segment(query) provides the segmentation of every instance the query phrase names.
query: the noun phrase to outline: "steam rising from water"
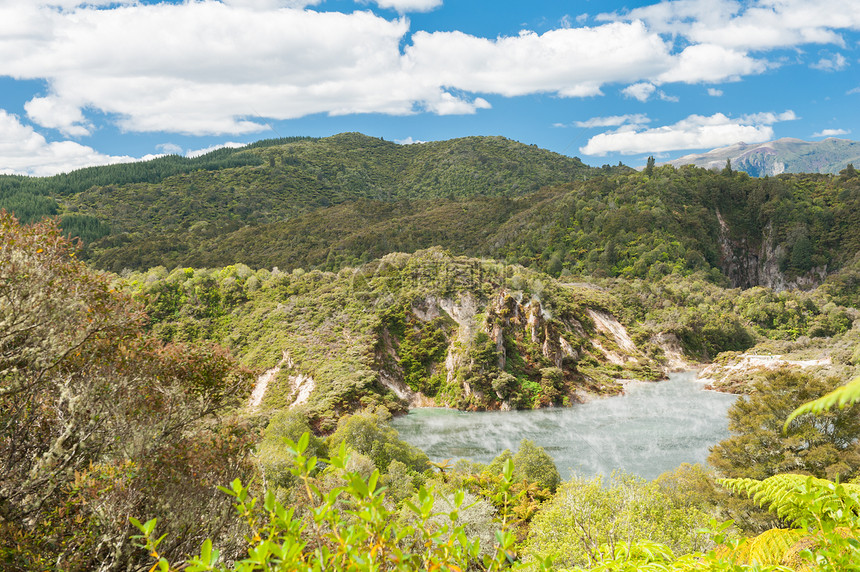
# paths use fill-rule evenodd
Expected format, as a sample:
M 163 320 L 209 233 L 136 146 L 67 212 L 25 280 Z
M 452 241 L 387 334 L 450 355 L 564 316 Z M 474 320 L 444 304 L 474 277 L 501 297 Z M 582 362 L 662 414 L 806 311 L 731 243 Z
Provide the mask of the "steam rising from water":
M 647 479 L 652 479 L 684 462 L 705 462 L 710 447 L 729 436 L 726 413 L 736 396 L 702 390 L 694 372 L 671 374 L 669 380 L 657 383 L 634 382 L 626 386 L 626 395 L 598 400 L 568 408 L 502 412 L 467 412 L 438 408 L 414 409 L 408 415 L 394 419 L 392 425 L 404 440 L 422 449 L 434 460 L 466 458 L 486 464 L 505 449 L 516 452 L 520 440 L 526 438 L 545 448 L 554 459 L 563 479 L 574 473 L 585 476 L 610 473 L 619 468 Z

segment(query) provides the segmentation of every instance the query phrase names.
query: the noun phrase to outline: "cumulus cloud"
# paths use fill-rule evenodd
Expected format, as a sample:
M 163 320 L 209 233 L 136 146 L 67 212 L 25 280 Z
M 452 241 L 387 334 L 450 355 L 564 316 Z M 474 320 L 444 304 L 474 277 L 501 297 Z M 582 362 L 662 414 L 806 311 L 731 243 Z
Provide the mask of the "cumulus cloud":
M 668 45 L 660 38 L 648 32 L 641 23 L 613 23 L 591 28 L 573 28 L 552 30 L 540 35 L 530 31 L 523 31 L 517 36 L 492 39 L 482 38 L 459 32 L 416 32 L 412 37 L 412 44 L 405 49 L 406 65 L 417 81 L 431 81 L 437 85 L 452 86 L 468 92 L 489 93 L 511 96 L 545 92 L 567 97 L 598 96 L 604 83 L 627 82 L 662 71 L 670 57 Z
M 724 92 L 722 90 L 714 88 L 708 88 L 707 91 L 708 95 L 714 97 L 718 97 L 722 96 Z
M 759 74 L 768 68 L 766 61 L 756 59 L 736 50 L 712 44 L 698 44 L 687 47 L 675 57 L 675 63 L 671 68 L 657 77 L 659 82 L 675 82 L 694 83 L 729 81 L 738 80 L 742 75 Z
M 110 156 L 100 153 L 89 147 L 71 141 L 49 142 L 31 127 L 23 124 L 18 117 L 0 109 L 0 168 L 0 174 L 18 174 L 34 176 L 46 176 L 74 170 L 82 167 L 134 161 L 136 159 L 126 156 Z
M 413 139 L 410 135 L 404 139 L 395 139 L 394 142 L 401 145 L 405 145 L 420 144 L 424 143 L 426 141 Z
M 627 114 L 622 115 L 599 117 L 593 117 L 585 121 L 576 121 L 574 124 L 578 127 L 586 128 L 601 127 L 617 127 L 623 125 L 640 125 L 651 122 L 646 114 Z
M 348 14 L 289 9 L 259 10 L 211 1 L 176 4 L 133 5 L 101 10 L 84 8 L 69 12 L 10 7 L 11 18 L 0 17 L 0 74 L 25 79 L 47 79 L 51 90 L 46 99 L 57 108 L 62 101 L 67 116 L 72 106 L 97 110 L 115 117 L 119 127 L 131 131 L 167 131 L 191 134 L 248 133 L 266 129 L 254 116 L 288 119 L 315 113 L 412 113 L 414 103 L 435 92 L 409 81 L 402 68 L 399 44 L 409 26 L 404 18 L 389 20 L 364 11 Z M 61 122 L 33 103 L 34 119 L 46 124 Z M 82 125 L 67 117 L 68 126 Z
M 656 86 L 647 82 L 641 82 L 629 86 L 623 89 L 622 92 L 626 97 L 633 98 L 643 102 L 647 101 L 656 90 Z
M 620 14 L 602 15 L 593 26 L 583 25 L 592 19 L 584 14 L 556 29 L 540 34 L 526 30 L 515 36 L 486 38 L 459 32 L 410 31 L 410 21 L 403 16 L 383 17 L 368 11 L 344 12 L 313 10 L 322 0 L 197 0 L 193 2 L 144 4 L 134 0 L 33 0 L 0 0 L 0 76 L 45 81 L 49 89 L 26 104 L 27 117 L 35 124 L 78 138 L 94 132 L 90 117 L 104 116 L 126 131 L 160 131 L 197 135 L 237 135 L 264 131 L 267 119 L 286 120 L 319 113 L 334 115 L 373 113 L 404 115 L 419 113 L 466 114 L 489 108 L 489 94 L 510 97 L 540 93 L 563 97 L 599 97 L 607 85 L 626 86 L 622 93 L 641 102 L 653 97 L 677 100 L 660 89 L 667 83 L 715 83 L 761 73 L 771 65 L 758 50 L 815 42 L 840 43 L 839 30 L 860 27 L 860 4 L 854 0 L 762 0 L 743 4 L 734 0 L 669 0 Z M 443 0 L 365 0 L 371 4 L 403 13 L 436 9 Z M 832 55 L 831 69 L 846 65 Z
M 812 137 L 818 138 L 825 137 L 833 137 L 850 134 L 850 130 L 840 129 L 825 129 L 821 131 L 813 134 Z
M 29 118 L 39 125 L 60 130 L 63 134 L 71 136 L 82 136 L 90 134 L 91 126 L 85 118 L 81 107 L 57 97 L 36 97 L 25 103 L 25 109 Z
M 831 72 L 839 71 L 846 68 L 849 65 L 847 60 L 841 53 L 835 53 L 834 55 L 822 57 L 819 61 L 810 65 L 810 67 L 824 71 Z
M 221 0 L 224 4 L 256 10 L 268 10 L 284 8 L 302 8 L 319 4 L 323 0 Z
M 709 116 L 691 115 L 675 124 L 646 129 L 639 126 L 623 126 L 616 130 L 602 133 L 591 138 L 585 146 L 579 149 L 583 154 L 601 156 L 611 152 L 626 154 L 651 153 L 720 147 L 742 141 L 749 143 L 755 143 L 767 141 L 773 138 L 773 123 L 797 118 L 791 110 L 781 113 L 759 113 L 733 118 L 720 113 Z
M 840 45 L 844 42 L 838 31 L 860 28 L 860 4 L 852 0 L 761 0 L 741 3 L 735 0 L 671 0 L 634 9 L 624 13 L 600 14 L 598 18 L 604 21 L 628 21 L 641 20 L 657 33 L 683 36 L 693 44 L 711 44 L 734 50 L 759 50 L 788 47 L 811 43 Z
M 282 0 L 201 0 L 187 3 L 142 5 L 136 2 L 104 9 L 85 7 L 57 11 L 26 3 L 0 3 L 0 75 L 48 81 L 49 93 L 28 103 L 31 120 L 78 137 L 91 130 L 84 112 L 101 112 L 126 131 L 163 131 L 199 135 L 252 133 L 265 130 L 265 118 L 285 120 L 317 113 L 333 114 L 380 113 L 399 115 L 427 112 L 442 114 L 472 113 L 490 106 L 482 94 L 513 96 L 544 92 L 565 97 L 597 96 L 605 83 L 631 83 L 665 72 L 673 63 L 670 44 L 637 22 L 551 30 L 542 34 L 526 31 L 513 37 L 483 38 L 459 32 L 409 32 L 409 21 L 403 17 L 387 19 L 369 12 L 319 12 L 294 7 L 313 3 Z M 438 4 L 435 0 L 380 0 L 378 4 L 404 10 L 430 8 Z

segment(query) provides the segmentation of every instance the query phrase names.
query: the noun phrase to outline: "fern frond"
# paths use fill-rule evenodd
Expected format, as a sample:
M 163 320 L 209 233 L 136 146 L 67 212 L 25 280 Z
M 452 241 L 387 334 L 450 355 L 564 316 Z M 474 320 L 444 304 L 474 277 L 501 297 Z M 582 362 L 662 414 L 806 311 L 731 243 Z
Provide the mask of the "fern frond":
M 766 506 L 780 518 L 792 521 L 796 520 L 805 514 L 805 507 L 798 497 L 801 487 L 814 477 L 793 474 L 778 474 L 761 481 L 747 478 L 733 479 L 718 479 L 719 483 L 737 493 L 745 493 L 761 506 Z
M 785 423 L 783 430 L 786 431 L 790 423 L 796 418 L 801 415 L 809 413 L 817 414 L 826 411 L 837 405 L 840 409 L 852 404 L 860 402 L 860 377 L 858 377 L 847 384 L 836 389 L 813 401 L 806 403 L 795 410 L 790 414 Z
M 808 535 L 806 531 L 798 529 L 770 529 L 749 540 L 749 545 L 746 564 L 765 566 L 782 564 L 784 560 L 798 541 Z
M 761 506 L 766 506 L 780 518 L 791 522 L 796 526 L 806 526 L 810 523 L 819 519 L 835 522 L 856 516 L 860 502 L 860 485 L 851 483 L 845 484 L 837 484 L 825 479 L 795 474 L 778 474 L 761 481 L 746 478 L 736 479 L 718 479 L 719 483 L 737 493 L 745 493 Z

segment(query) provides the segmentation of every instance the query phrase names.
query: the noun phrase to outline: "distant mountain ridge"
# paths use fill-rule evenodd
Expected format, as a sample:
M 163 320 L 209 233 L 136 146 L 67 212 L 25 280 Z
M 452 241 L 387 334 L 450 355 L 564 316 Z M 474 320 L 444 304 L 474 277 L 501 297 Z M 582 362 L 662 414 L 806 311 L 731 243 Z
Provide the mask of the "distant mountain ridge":
M 766 175 L 773 176 L 783 173 L 816 173 L 837 174 L 850 163 L 860 163 L 860 142 L 845 139 L 829 138 L 820 141 L 810 142 L 793 138 L 782 138 L 770 142 L 755 144 L 738 143 L 699 154 L 691 154 L 665 163 L 677 167 L 690 164 L 709 169 L 723 169 L 729 159 L 734 170 L 743 171 L 752 176 L 761 177 Z

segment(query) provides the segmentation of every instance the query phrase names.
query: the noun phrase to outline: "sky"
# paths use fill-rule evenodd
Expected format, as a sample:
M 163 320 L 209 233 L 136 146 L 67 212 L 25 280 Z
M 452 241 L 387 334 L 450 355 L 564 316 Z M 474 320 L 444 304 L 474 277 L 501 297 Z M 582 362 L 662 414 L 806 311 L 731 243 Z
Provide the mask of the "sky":
M 0 174 L 50 175 L 87 166 L 146 159 L 165 154 L 195 156 L 212 149 L 276 137 L 303 136 L 324 137 L 351 130 L 407 145 L 474 135 L 498 135 L 581 159 L 589 165 L 622 163 L 640 168 L 650 155 L 662 161 L 739 142 L 757 143 L 787 136 L 811 141 L 833 136 L 853 140 L 860 131 L 860 0 L 672 0 L 668 1 L 576 0 L 194 0 L 158 1 L 0 0 Z

